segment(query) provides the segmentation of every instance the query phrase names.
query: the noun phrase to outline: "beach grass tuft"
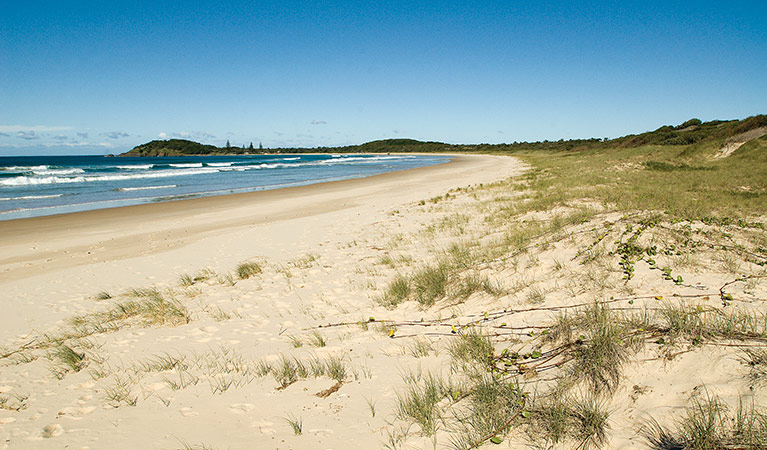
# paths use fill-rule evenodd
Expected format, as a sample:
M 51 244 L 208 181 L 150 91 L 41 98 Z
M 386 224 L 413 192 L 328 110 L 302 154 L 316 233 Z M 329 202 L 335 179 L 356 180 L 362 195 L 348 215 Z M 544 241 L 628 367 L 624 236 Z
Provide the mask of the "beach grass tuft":
M 303 431 L 303 422 L 301 418 L 292 415 L 288 415 L 288 417 L 284 419 L 289 425 L 293 431 L 294 435 L 301 435 Z
M 728 406 L 717 397 L 706 392 L 701 395 L 693 396 L 684 413 L 673 425 L 666 427 L 651 419 L 642 430 L 642 435 L 650 448 L 654 450 L 690 449 L 762 449 L 767 441 L 767 415 L 752 405 L 747 407 L 741 398 L 734 414 L 730 413 Z
M 261 265 L 257 262 L 243 262 L 238 265 L 235 270 L 236 275 L 239 279 L 244 280 L 250 278 L 263 272 Z

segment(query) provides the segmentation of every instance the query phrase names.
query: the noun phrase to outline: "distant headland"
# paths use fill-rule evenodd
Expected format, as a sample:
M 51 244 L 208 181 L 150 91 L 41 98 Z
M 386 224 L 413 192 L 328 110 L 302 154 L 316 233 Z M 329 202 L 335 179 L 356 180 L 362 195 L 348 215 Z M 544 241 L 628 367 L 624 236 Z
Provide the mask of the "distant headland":
M 392 139 L 378 140 L 358 145 L 333 147 L 295 148 L 272 148 L 254 147 L 252 143 L 248 146 L 239 147 L 230 145 L 228 140 L 226 146 L 222 147 L 181 139 L 156 140 L 140 145 L 125 153 L 118 155 L 131 157 L 226 155 L 293 153 L 428 153 L 451 152 L 488 153 L 506 153 L 518 151 L 546 150 L 555 151 L 572 151 L 590 148 L 630 148 L 648 145 L 671 146 L 721 142 L 722 146 L 727 141 L 741 134 L 767 127 L 767 115 L 757 115 L 741 120 L 717 120 L 706 122 L 694 118 L 676 126 L 666 125 L 655 130 L 638 134 L 633 134 L 613 139 L 599 138 L 530 142 L 518 142 L 499 144 L 452 144 L 429 141 L 425 142 L 411 139 Z

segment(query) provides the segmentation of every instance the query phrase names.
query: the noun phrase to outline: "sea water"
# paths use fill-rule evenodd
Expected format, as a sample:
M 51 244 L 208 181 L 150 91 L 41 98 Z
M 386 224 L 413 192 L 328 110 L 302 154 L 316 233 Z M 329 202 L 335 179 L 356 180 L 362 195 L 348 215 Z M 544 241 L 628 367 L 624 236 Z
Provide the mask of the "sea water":
M 447 156 L 383 155 L 286 154 L 282 155 L 205 156 L 191 157 L 134 157 L 64 156 L 0 157 L 0 220 L 6 220 L 189 198 L 272 189 L 369 176 L 382 173 L 439 164 L 449 161 Z

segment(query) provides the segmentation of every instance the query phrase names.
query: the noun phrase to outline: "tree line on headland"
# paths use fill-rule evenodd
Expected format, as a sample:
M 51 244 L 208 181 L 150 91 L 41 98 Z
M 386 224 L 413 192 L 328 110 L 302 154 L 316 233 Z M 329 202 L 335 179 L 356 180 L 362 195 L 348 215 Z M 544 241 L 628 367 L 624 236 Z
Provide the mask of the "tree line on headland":
M 601 138 L 530 142 L 517 142 L 501 144 L 450 144 L 431 141 L 427 142 L 410 139 L 394 139 L 378 140 L 358 145 L 335 147 L 291 148 L 264 148 L 260 145 L 255 149 L 252 143 L 247 147 L 230 146 L 229 140 L 224 148 L 182 139 L 155 140 L 138 146 L 119 156 L 182 156 L 298 153 L 429 153 L 452 152 L 487 153 L 510 153 L 526 151 L 573 151 L 590 149 L 629 148 L 649 145 L 668 146 L 683 146 L 721 141 L 722 146 L 730 139 L 744 133 L 767 126 L 767 115 L 757 115 L 741 120 L 717 120 L 706 122 L 694 118 L 676 126 L 665 125 L 655 130 L 639 134 L 633 134 L 613 139 Z

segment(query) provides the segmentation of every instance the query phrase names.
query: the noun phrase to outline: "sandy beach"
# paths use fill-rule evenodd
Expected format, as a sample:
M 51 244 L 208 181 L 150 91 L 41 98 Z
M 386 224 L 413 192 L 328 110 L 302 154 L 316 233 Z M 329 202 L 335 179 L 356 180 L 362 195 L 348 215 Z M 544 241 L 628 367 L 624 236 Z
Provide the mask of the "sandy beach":
M 116 296 L 131 289 L 170 289 L 195 311 L 188 324 L 171 327 L 132 327 L 91 338 L 110 374 L 94 377 L 86 369 L 56 379 L 44 357 L 27 364 L 3 366 L 0 378 L 0 393 L 26 396 L 22 411 L 0 410 L 0 448 L 183 448 L 181 441 L 197 444 L 205 442 L 218 448 L 316 448 L 380 447 L 381 431 L 394 398 L 391 382 L 399 383 L 398 366 L 377 355 L 395 350 L 385 334 L 346 332 L 329 340 L 326 346 L 293 348 L 288 337 L 306 334 L 303 329 L 323 322 L 353 320 L 386 313 L 371 300 L 371 284 L 382 278 L 370 268 L 392 236 L 415 232 L 421 219 L 406 213 L 408 205 L 466 186 L 496 181 L 521 173 L 521 163 L 508 157 L 458 156 L 449 164 L 369 177 L 280 190 L 152 204 L 3 222 L 0 226 L 0 302 L 3 310 L 0 333 L 3 348 L 13 348 L 38 335 L 67 328 L 70 318 L 103 310 L 117 299 L 94 300 L 101 291 Z M 325 400 L 313 394 L 334 384 L 326 379 L 310 379 L 278 392 L 272 379 L 249 379 L 221 394 L 212 393 L 207 381 L 176 391 L 163 384 L 164 375 L 130 376 L 131 368 L 164 354 L 205 358 L 223 351 L 258 358 L 276 359 L 283 354 L 340 355 L 354 362 L 353 382 Z M 231 272 L 238 263 L 258 260 L 264 273 L 228 286 L 211 280 L 193 285 L 190 292 L 179 287 L 179 276 L 207 270 L 220 274 Z M 135 406 L 116 405 L 105 400 L 104 389 L 122 375 L 138 381 L 131 389 L 141 398 Z M 287 414 L 302 415 L 308 436 L 294 436 L 285 418 Z M 365 398 L 372 399 L 379 413 L 372 417 Z M 218 321 L 207 312 L 215 310 L 229 319 Z
M 648 432 L 656 422 L 670 428 L 695 405 L 730 405 L 761 405 L 761 342 L 767 333 L 761 304 L 766 295 L 762 220 L 668 220 L 651 211 L 620 212 L 586 198 L 560 203 L 557 192 L 529 188 L 546 173 L 511 157 L 465 155 L 447 164 L 364 178 L 272 191 L 152 204 L 0 223 L 0 448 L 304 449 L 388 448 L 393 449 L 475 448 L 480 444 L 511 448 L 651 448 Z M 723 414 L 722 427 L 735 423 Z

